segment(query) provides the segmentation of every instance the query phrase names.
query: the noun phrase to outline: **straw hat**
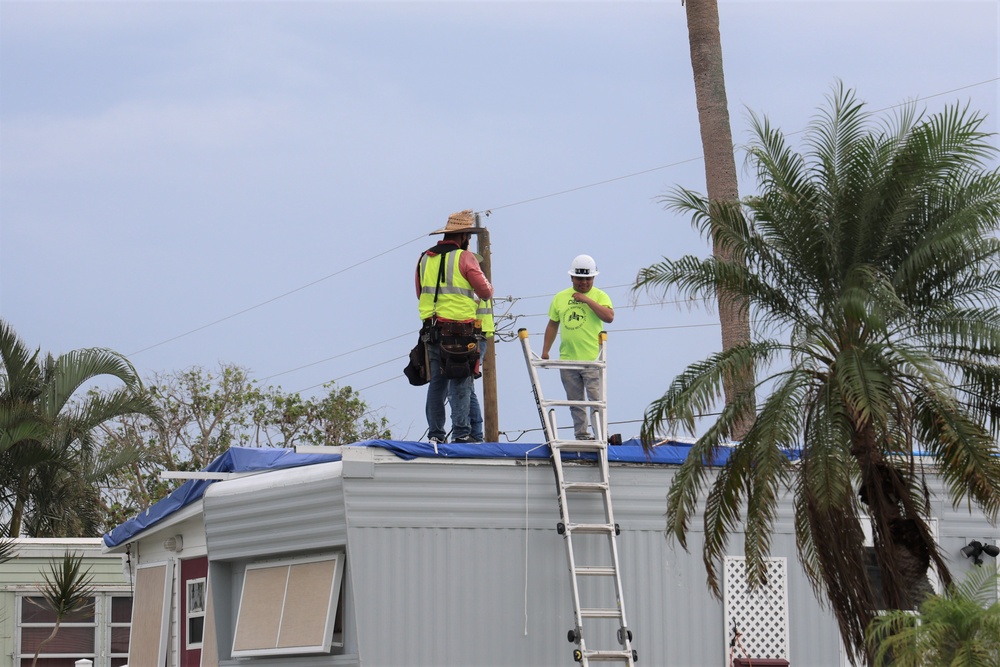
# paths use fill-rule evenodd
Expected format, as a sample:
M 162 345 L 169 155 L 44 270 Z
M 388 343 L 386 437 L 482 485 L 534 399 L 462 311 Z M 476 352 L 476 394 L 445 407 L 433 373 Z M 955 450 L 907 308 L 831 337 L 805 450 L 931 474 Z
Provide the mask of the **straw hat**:
M 467 209 L 462 211 L 451 214 L 445 227 L 429 233 L 428 235 L 458 233 L 481 233 L 483 229 L 475 226 L 475 217 L 472 209 Z

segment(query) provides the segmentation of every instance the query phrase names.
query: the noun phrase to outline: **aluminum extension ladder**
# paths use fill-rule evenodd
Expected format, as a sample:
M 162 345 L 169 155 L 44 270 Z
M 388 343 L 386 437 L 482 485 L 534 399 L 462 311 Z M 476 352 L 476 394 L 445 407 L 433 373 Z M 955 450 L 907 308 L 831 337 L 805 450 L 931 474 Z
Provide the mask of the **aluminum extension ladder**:
M 572 657 L 583 667 L 597 661 L 612 662 L 634 666 L 638 658 L 632 646 L 632 634 L 627 625 L 616 538 L 620 531 L 613 515 L 609 476 L 606 398 L 606 333 L 600 333 L 600 351 L 596 361 L 543 360 L 531 351 L 526 328 L 518 331 L 524 352 L 533 391 L 555 472 L 560 520 L 556 529 L 564 537 L 570 573 L 576 627 L 568 632 L 569 642 L 577 644 Z M 537 371 L 541 368 L 572 369 L 594 369 L 599 371 L 603 401 L 548 400 L 544 398 Z M 588 411 L 595 440 L 568 440 L 559 438 L 555 415 L 556 407 L 580 407 Z M 602 519 L 591 523 L 577 523 L 570 518 L 570 497 L 579 516 L 598 515 L 593 499 L 597 496 L 603 506 Z M 584 554 L 591 558 L 602 548 L 592 541 L 606 540 L 607 553 L 590 566 L 577 564 L 577 554 Z M 588 648 L 584 630 L 592 642 L 604 641 L 609 645 L 616 641 L 620 647 L 599 650 Z M 564 453 L 570 461 L 574 456 L 588 465 L 565 467 L 563 459 Z M 587 606 L 581 604 L 581 592 L 585 593 Z M 596 466 L 590 464 L 592 455 L 596 455 Z M 575 550 L 574 537 L 579 537 Z M 568 479 L 567 472 L 575 473 Z

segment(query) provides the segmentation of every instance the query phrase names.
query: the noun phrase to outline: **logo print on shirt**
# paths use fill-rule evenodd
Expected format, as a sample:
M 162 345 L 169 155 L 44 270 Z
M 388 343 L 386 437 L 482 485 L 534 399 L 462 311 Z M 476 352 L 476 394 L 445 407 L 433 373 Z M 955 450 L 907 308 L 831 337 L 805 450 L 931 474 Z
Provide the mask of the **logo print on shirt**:
M 574 301 L 574 305 L 564 318 L 567 329 L 575 330 L 583 326 L 587 318 L 582 306 L 579 302 Z

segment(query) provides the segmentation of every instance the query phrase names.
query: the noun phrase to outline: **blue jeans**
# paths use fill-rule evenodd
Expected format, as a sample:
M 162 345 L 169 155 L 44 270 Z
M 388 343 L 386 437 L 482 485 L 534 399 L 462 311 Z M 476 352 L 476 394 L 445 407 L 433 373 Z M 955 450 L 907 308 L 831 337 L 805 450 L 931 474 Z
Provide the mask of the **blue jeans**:
M 482 410 L 480 402 L 476 394 L 474 384 L 470 396 L 469 422 L 470 420 L 470 435 L 473 440 L 481 443 L 484 439 L 484 430 L 483 426 L 484 422 Z M 487 344 L 485 339 L 479 340 L 480 366 L 481 370 Z
M 452 429 L 452 439 L 462 439 L 470 437 L 470 401 L 473 388 L 473 379 L 471 375 L 460 379 L 447 379 L 442 372 L 441 351 L 440 346 L 436 344 L 427 344 L 429 363 L 430 380 L 428 384 L 425 412 L 428 425 L 428 437 L 442 442 L 446 441 L 445 420 L 445 398 L 450 402 Z

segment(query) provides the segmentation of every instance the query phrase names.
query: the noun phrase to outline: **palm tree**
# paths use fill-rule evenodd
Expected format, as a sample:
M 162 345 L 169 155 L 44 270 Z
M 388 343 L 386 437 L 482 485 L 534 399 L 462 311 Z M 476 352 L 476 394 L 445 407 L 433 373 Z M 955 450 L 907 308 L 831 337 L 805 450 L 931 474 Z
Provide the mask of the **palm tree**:
M 6 322 L 0 320 L 0 513 L 8 522 L 6 534 L 16 538 L 26 526 L 31 536 L 86 536 L 98 534 L 96 505 L 99 500 L 92 486 L 112 470 L 140 458 L 141 452 L 135 449 L 120 453 L 110 460 L 102 460 L 95 444 L 94 432 L 97 426 L 120 415 L 143 414 L 157 419 L 157 410 L 145 393 L 134 368 L 124 356 L 110 350 L 94 348 L 75 350 L 55 358 L 50 354 L 41 359 L 39 351 L 30 351 Z M 86 383 L 105 375 L 119 379 L 125 387 L 77 397 L 77 391 Z
M 685 5 L 700 130 L 703 148 L 709 209 L 716 216 L 716 207 L 738 201 L 739 194 L 725 81 L 717 0 L 687 0 Z M 749 312 L 739 294 L 720 289 L 716 295 L 718 301 L 723 350 L 748 343 L 750 339 Z M 751 423 L 753 401 L 747 399 L 746 394 L 753 392 L 754 376 L 727 376 L 722 379 L 727 403 L 732 404 L 738 400 L 748 407 L 733 425 L 732 438 L 739 439 L 745 434 Z M 722 261 L 738 260 L 740 256 L 731 254 L 731 247 L 719 243 L 712 232 L 713 254 Z
M 935 665 L 946 665 L 950 667 L 996 667 L 1000 662 L 1000 601 L 995 601 L 993 592 L 997 584 L 997 572 L 991 569 L 975 569 L 963 583 L 950 586 L 942 596 L 932 596 L 922 603 L 917 614 L 907 611 L 894 611 L 873 619 L 866 634 L 869 647 L 873 653 L 876 667 L 923 667 Z
M 910 104 L 879 126 L 852 92 L 839 85 L 806 133 L 804 154 L 793 151 L 766 119 L 753 115 L 748 161 L 756 170 L 760 193 L 713 216 L 707 199 L 679 188 L 667 198 L 668 207 L 691 214 L 695 224 L 743 261 L 718 257 L 668 259 L 640 271 L 635 288 L 709 298 L 722 288 L 741 295 L 750 305 L 755 323 L 754 340 L 690 365 L 646 411 L 641 434 L 651 444 L 666 427 L 682 427 L 695 436 L 696 419 L 719 402 L 724 377 L 759 371 L 769 392 L 750 428 L 711 481 L 708 465 L 747 406 L 726 405 L 698 439 L 670 485 L 667 512 L 668 531 L 686 548 L 686 536 L 701 491 L 706 488 L 704 560 L 711 589 L 719 595 L 717 568 L 731 532 L 744 529 L 748 569 L 762 583 L 780 494 L 792 493 L 798 556 L 817 594 L 829 600 L 851 659 L 867 658 L 863 635 L 881 600 L 891 609 L 913 609 L 928 591 L 927 572 L 932 561 L 946 586 L 951 578 L 928 526 L 927 490 L 913 452 L 920 448 L 933 457 L 953 503 L 974 503 L 993 521 L 1000 508 L 1000 464 L 995 447 L 1000 411 L 1000 244 L 994 235 L 1000 218 L 1000 175 L 984 165 L 996 153 L 981 130 L 982 116 L 956 106 L 927 117 Z M 867 576 L 862 513 L 870 517 L 875 557 L 882 574 L 882 591 L 875 591 Z M 785 452 L 799 448 L 800 458 L 794 465 Z

